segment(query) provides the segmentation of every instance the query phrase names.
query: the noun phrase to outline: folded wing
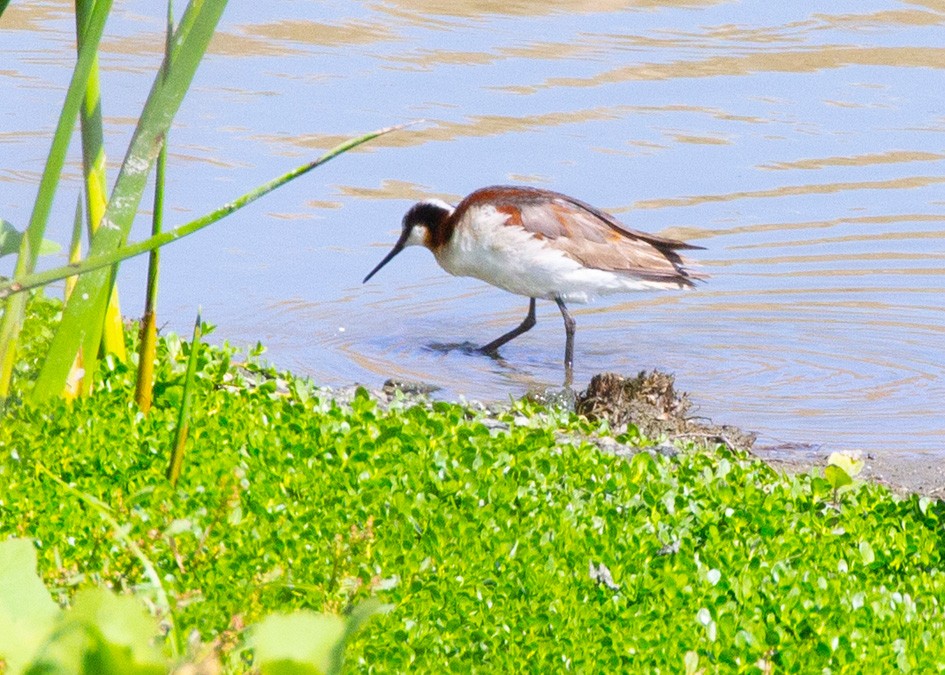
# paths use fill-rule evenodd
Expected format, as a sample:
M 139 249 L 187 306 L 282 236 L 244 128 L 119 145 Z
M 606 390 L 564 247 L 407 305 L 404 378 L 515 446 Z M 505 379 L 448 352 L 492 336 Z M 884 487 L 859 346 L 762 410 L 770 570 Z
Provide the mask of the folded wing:
M 681 241 L 665 238 L 628 228 L 608 214 L 588 204 L 562 194 L 526 188 L 498 186 L 481 190 L 469 196 L 486 197 L 500 211 L 509 215 L 506 226 L 521 227 L 587 267 L 623 274 L 645 280 L 690 286 L 706 276 L 694 273 L 684 267 L 687 262 L 677 251 L 702 248 Z

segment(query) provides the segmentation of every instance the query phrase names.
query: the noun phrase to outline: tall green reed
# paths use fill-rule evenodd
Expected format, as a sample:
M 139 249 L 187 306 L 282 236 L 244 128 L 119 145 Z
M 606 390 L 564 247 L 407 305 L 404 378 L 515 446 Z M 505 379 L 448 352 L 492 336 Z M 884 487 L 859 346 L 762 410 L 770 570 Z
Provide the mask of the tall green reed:
M 14 280 L 27 276 L 34 270 L 75 123 L 85 92 L 88 79 L 97 54 L 97 48 L 102 36 L 106 19 L 111 9 L 112 0 L 97 0 L 87 20 L 76 63 L 46 161 L 29 223 L 21 239 L 18 256 L 14 271 Z M 6 301 L 0 327 L 0 399 L 6 398 L 9 394 L 16 353 L 16 347 L 25 313 L 26 296 L 13 296 Z M 60 390 L 76 353 L 73 351 L 60 384 Z
M 174 35 L 172 51 L 165 58 L 155 79 L 133 135 L 99 227 L 91 238 L 89 257 L 113 252 L 123 245 L 128 235 L 144 190 L 149 173 L 171 124 L 204 54 L 226 4 L 225 0 L 193 0 L 188 5 Z M 31 393 L 34 401 L 56 396 L 62 389 L 76 354 L 82 352 L 85 371 L 92 373 L 96 370 L 97 351 L 104 325 L 104 317 L 117 272 L 117 266 L 95 270 L 80 277 L 64 309 L 62 320 L 54 335 L 50 348 Z M 83 393 L 88 393 L 91 379 L 83 381 Z
M 156 313 L 158 273 L 160 258 L 160 248 L 151 249 L 149 256 L 144 313 L 142 317 L 139 336 L 138 368 L 135 395 L 136 402 L 140 410 L 145 414 L 149 412 L 151 406 L 153 391 L 154 367 L 156 359 L 157 337 L 157 318 Z M 167 133 L 163 139 L 161 148 L 157 161 L 152 219 L 152 236 L 160 233 L 163 228 L 163 215 L 168 137 Z M 165 58 L 170 54 L 174 28 L 173 3 L 169 0 L 167 7 L 165 42 Z

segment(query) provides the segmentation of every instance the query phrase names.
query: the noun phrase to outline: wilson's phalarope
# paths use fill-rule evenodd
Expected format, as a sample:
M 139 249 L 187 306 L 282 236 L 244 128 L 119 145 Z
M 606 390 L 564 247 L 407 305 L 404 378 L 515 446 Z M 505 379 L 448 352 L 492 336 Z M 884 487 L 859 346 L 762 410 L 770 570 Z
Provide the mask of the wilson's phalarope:
M 391 251 L 363 280 L 367 281 L 403 249 L 416 244 L 429 248 L 442 268 L 453 275 L 475 277 L 510 292 L 530 298 L 528 314 L 519 326 L 480 348 L 482 352 L 495 355 L 498 349 L 535 325 L 536 298 L 554 300 L 563 315 L 566 333 L 565 362 L 568 383 L 571 379 L 575 323 L 564 302 L 587 302 L 592 296 L 639 290 L 691 288 L 702 276 L 684 269 L 685 261 L 676 251 L 701 247 L 627 228 L 608 214 L 584 202 L 556 192 L 528 187 L 492 186 L 475 191 L 454 207 L 436 198 L 416 203 L 404 216 L 401 235 Z

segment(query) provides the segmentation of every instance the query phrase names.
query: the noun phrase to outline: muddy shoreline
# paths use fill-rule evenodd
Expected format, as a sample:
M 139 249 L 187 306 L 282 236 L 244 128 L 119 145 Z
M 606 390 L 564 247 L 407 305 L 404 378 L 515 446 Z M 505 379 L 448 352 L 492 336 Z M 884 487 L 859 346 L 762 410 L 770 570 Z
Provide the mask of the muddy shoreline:
M 796 443 L 758 444 L 756 434 L 728 425 L 718 425 L 707 419 L 695 416 L 692 402 L 687 394 L 675 392 L 673 375 L 657 371 L 639 373 L 635 378 L 606 373 L 594 376 L 586 391 L 578 394 L 577 411 L 591 418 L 602 417 L 617 426 L 633 421 L 645 435 L 652 437 L 665 436 L 672 440 L 705 440 L 709 442 L 720 442 L 746 451 L 776 468 L 788 472 L 805 472 L 826 466 L 831 449 Z M 940 499 L 945 496 L 945 463 L 932 458 L 884 456 L 871 453 L 862 455 L 864 467 L 858 478 L 880 483 L 900 494 L 914 493 Z
M 882 484 L 898 494 L 917 494 L 936 499 L 945 499 L 945 467 L 941 461 L 914 457 L 884 457 L 871 454 L 863 457 L 865 463 L 862 471 L 857 478 Z M 766 447 L 760 446 L 752 450 L 751 454 L 766 462 L 777 469 L 792 473 L 806 472 L 815 467 L 823 468 L 827 463 L 827 452 L 817 459 L 803 458 L 785 458 L 783 449 L 779 446 Z

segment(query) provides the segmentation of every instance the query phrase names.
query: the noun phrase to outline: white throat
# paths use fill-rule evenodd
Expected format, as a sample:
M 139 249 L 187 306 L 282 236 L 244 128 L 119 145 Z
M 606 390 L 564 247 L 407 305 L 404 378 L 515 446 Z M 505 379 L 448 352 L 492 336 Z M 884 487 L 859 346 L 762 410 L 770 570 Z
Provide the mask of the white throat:
M 410 231 L 404 245 L 405 247 L 414 246 L 424 246 L 428 229 L 425 225 L 415 225 Z

